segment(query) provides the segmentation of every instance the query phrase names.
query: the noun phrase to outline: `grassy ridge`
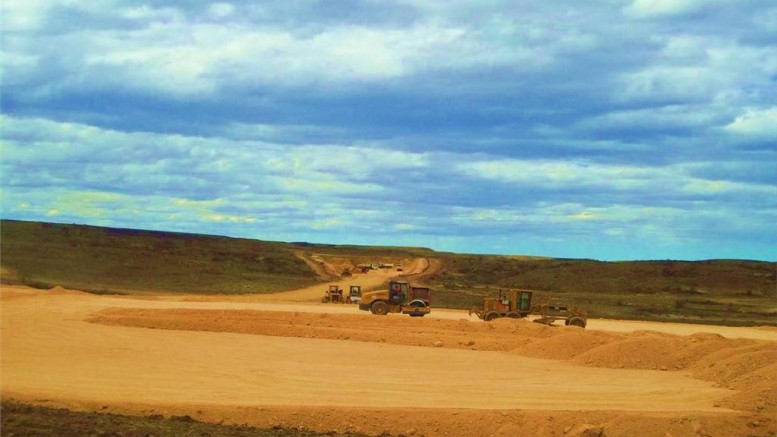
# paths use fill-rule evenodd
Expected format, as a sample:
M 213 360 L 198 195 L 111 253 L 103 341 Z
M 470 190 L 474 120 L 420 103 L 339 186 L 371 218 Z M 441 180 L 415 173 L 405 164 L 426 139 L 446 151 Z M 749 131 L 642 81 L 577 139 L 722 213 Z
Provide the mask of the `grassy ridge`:
M 160 415 L 143 417 L 98 413 L 73 412 L 66 409 L 33 406 L 11 401 L 3 401 L 0 405 L 1 430 L 3 435 L 22 437 L 100 436 L 143 437 L 151 436 L 160 437 L 198 436 L 221 437 L 313 437 L 323 436 L 367 437 L 363 434 L 345 433 L 319 433 L 302 429 L 286 428 L 263 429 L 245 426 L 210 424 L 197 421 L 188 416 L 180 416 L 165 418 Z
M 777 263 L 737 260 L 673 261 L 602 262 L 589 260 L 546 259 L 524 260 L 493 256 L 459 255 L 450 254 L 445 257 L 445 269 L 425 279 L 436 289 L 436 305 L 457 308 L 466 308 L 479 304 L 484 296 L 495 296 L 498 288 L 521 288 L 537 290 L 539 299 L 562 301 L 588 310 L 589 314 L 596 317 L 613 317 L 631 319 L 681 321 L 732 324 L 775 324 L 777 320 Z
M 3 220 L 0 226 L 0 239 L 2 246 L 3 279 L 8 282 L 16 282 L 46 288 L 57 285 L 96 292 L 117 292 L 137 290 L 208 293 L 257 293 L 293 289 L 317 283 L 315 272 L 296 256 L 287 244 L 211 236 L 41 223 Z

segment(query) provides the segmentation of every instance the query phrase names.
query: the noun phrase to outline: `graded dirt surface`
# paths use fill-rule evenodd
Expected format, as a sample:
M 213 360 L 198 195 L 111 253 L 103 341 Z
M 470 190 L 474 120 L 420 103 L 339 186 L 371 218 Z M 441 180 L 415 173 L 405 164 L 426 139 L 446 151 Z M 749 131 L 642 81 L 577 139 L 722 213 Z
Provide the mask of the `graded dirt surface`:
M 355 305 L 316 303 L 327 284 L 309 289 L 267 296 L 151 297 L 98 296 L 58 288 L 48 291 L 6 286 L 0 289 L 2 339 L 0 362 L 2 397 L 38 404 L 130 414 L 188 415 L 202 421 L 305 428 L 321 431 L 358 431 L 374 435 L 477 436 L 765 436 L 777 434 L 777 331 L 770 329 L 714 327 L 687 325 L 660 324 L 592 320 L 588 329 L 543 326 L 526 320 L 479 321 L 461 312 L 436 310 L 428 317 L 418 319 L 394 314 L 382 317 L 359 311 Z M 343 282 L 377 287 L 389 273 L 372 272 Z

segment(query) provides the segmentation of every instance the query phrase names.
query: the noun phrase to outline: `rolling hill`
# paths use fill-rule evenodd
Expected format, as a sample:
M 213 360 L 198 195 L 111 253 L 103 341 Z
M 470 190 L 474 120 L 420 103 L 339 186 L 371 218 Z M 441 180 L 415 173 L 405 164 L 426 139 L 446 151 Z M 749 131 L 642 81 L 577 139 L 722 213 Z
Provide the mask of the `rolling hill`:
M 348 275 L 357 265 L 367 263 L 402 263 L 418 258 L 427 258 L 436 267 L 410 279 L 430 285 L 435 291 L 434 306 L 466 309 L 479 304 L 484 296 L 494 296 L 499 288 L 522 288 L 536 290 L 540 299 L 565 302 L 587 309 L 592 317 L 682 321 L 731 324 L 777 324 L 777 263 L 746 260 L 673 261 L 665 260 L 610 262 L 587 260 L 445 253 L 423 248 L 350 246 L 273 242 L 217 236 L 7 220 L 0 221 L 0 248 L 3 284 L 26 284 L 43 290 L 57 285 L 98 293 L 141 294 L 172 293 L 223 294 L 268 293 L 299 288 L 336 279 L 343 274 Z

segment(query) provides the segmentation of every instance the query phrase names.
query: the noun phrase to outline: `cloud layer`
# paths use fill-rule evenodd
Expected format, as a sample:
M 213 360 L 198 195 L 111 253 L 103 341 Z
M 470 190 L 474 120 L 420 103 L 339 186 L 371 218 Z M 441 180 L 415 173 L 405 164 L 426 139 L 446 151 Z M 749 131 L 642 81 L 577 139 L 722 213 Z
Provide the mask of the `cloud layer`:
M 650 258 L 777 258 L 777 7 L 767 0 L 699 2 L 653 0 L 537 3 L 531 2 L 396 1 L 290 2 L 149 2 L 141 6 L 113 0 L 88 3 L 10 0 L 2 4 L 2 217 L 212 233 L 270 239 L 429 246 L 443 250 L 617 259 Z

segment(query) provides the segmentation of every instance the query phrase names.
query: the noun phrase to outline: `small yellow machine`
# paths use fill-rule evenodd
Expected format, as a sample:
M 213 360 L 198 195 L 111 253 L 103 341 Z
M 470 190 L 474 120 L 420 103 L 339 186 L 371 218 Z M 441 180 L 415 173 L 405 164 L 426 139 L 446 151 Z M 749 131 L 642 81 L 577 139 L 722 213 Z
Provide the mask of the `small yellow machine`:
M 320 302 L 324 303 L 345 303 L 343 295 L 343 290 L 336 285 L 329 285 L 329 289 L 325 291 L 325 295 Z
M 408 314 L 412 317 L 422 317 L 431 312 L 431 292 L 429 288 L 412 286 L 406 281 L 391 280 L 387 290 L 383 290 L 363 293 L 359 306 L 359 310 L 369 311 L 373 314 L 378 315 L 386 315 L 389 313 L 397 313 Z

